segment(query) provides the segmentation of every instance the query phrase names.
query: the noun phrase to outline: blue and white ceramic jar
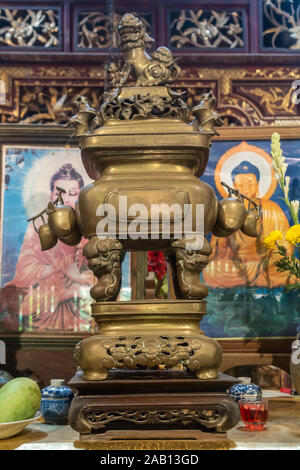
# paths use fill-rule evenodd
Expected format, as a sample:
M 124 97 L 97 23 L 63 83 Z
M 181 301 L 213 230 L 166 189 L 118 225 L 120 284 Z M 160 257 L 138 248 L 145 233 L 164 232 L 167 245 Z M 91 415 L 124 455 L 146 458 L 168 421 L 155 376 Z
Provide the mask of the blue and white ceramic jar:
M 44 419 L 47 424 L 68 424 L 68 413 L 74 394 L 72 389 L 65 385 L 64 380 L 60 379 L 52 379 L 50 385 L 42 389 L 42 396 L 40 410 L 42 412 Z
M 0 371 L 0 387 L 8 382 L 13 379 L 13 376 L 9 373 L 7 371 L 1 370 Z
M 262 396 L 262 392 L 259 386 L 256 385 L 251 383 L 251 378 L 247 377 L 239 377 L 240 383 L 233 385 L 229 390 L 229 395 L 233 397 L 237 402 L 242 399 L 253 400 L 253 401 L 261 398 Z

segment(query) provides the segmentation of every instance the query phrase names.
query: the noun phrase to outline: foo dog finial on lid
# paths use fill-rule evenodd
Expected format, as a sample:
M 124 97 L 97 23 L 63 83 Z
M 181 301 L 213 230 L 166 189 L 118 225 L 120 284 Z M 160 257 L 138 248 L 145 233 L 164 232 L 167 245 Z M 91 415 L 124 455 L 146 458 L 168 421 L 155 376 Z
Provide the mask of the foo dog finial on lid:
M 119 39 L 120 47 L 122 50 L 125 63 L 118 86 L 120 89 L 126 82 L 131 74 L 135 78 L 137 86 L 150 86 L 170 84 L 178 78 L 181 70 L 174 59 L 170 50 L 165 47 L 158 47 L 151 56 L 145 51 L 154 40 L 146 33 L 144 24 L 140 19 L 131 14 L 127 13 L 122 18 L 118 26 Z

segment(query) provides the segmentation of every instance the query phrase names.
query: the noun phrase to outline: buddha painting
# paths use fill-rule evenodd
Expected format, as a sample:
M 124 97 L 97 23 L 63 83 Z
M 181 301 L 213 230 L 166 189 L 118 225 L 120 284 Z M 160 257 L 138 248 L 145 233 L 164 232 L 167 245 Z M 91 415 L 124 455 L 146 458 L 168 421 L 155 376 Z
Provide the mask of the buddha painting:
M 89 293 L 90 286 L 93 282 L 93 276 L 81 251 L 86 241 L 83 237 L 78 246 L 68 246 L 59 241 L 50 251 L 41 251 L 38 234 L 35 230 L 33 224 L 28 224 L 25 233 L 17 261 L 13 278 L 4 284 L 1 293 L 1 308 L 2 312 L 1 327 L 7 330 L 25 329 L 32 331 L 47 331 L 52 330 L 75 331 L 86 331 L 90 329 L 91 321 L 89 304 L 90 300 Z M 24 183 L 23 200 L 28 211 L 36 211 L 39 206 L 49 200 L 54 201 L 57 197 L 57 186 L 64 188 L 64 203 L 74 207 L 80 190 L 85 184 L 81 173 L 71 163 L 74 152 L 70 149 L 70 158 L 66 158 L 67 163 L 58 162 L 57 156 L 62 157 L 59 152 L 47 155 L 36 162 L 29 171 L 28 181 Z M 42 165 L 44 169 L 42 181 L 35 183 L 34 171 L 40 171 Z M 40 183 L 39 201 L 33 201 L 31 196 Z M 46 168 L 55 169 L 53 174 L 45 172 Z M 51 164 L 46 160 L 52 157 Z M 30 180 L 31 186 L 27 184 Z
M 212 236 L 211 243 L 213 250 L 210 263 L 206 269 L 204 275 L 205 282 L 212 287 L 253 286 L 275 287 L 285 284 L 287 276 L 283 273 L 279 273 L 273 263 L 274 255 L 270 258 L 261 241 L 273 230 L 280 230 L 284 235 L 290 226 L 283 211 L 278 204 L 269 199 L 270 192 L 275 190 L 274 185 L 275 175 L 265 176 L 269 181 L 270 189 L 264 194 L 260 195 L 260 182 L 263 177 L 261 173 L 264 168 L 251 163 L 251 146 L 244 143 L 239 148 L 231 149 L 231 155 L 235 156 L 244 155 L 248 150 L 249 160 L 243 160 L 234 167 L 231 172 L 232 186 L 246 196 L 262 206 L 263 216 L 263 230 L 261 236 L 258 240 L 244 234 L 240 231 L 226 238 L 220 238 Z M 222 161 L 220 160 L 216 172 L 222 171 Z M 249 203 L 245 200 L 246 208 Z M 218 187 L 218 178 L 216 182 Z
M 271 163 L 271 157 L 261 148 L 243 142 L 225 153 L 218 161 L 215 171 L 215 184 L 223 198 L 228 196 L 220 181 L 224 181 L 261 206 L 263 217 L 263 226 L 261 235 L 258 239 L 250 237 L 239 231 L 226 238 L 211 236 L 212 253 L 209 264 L 203 272 L 204 282 L 211 288 L 211 314 L 210 321 L 220 325 L 224 328 L 225 335 L 248 336 L 259 335 L 258 320 L 263 329 L 262 317 L 268 304 L 274 314 L 279 304 L 276 300 L 281 295 L 285 285 L 288 281 L 287 274 L 278 272 L 274 264 L 278 255 L 268 252 L 261 241 L 273 230 L 280 230 L 284 236 L 289 227 L 289 223 L 286 216 L 280 206 L 270 199 L 276 188 L 277 182 Z M 224 314 L 226 308 L 230 312 L 230 316 L 226 318 Z M 269 327 L 273 326 L 269 316 Z M 244 200 L 247 209 L 248 201 Z M 281 319 L 280 314 L 276 320 Z M 234 298 L 234 307 L 232 303 Z

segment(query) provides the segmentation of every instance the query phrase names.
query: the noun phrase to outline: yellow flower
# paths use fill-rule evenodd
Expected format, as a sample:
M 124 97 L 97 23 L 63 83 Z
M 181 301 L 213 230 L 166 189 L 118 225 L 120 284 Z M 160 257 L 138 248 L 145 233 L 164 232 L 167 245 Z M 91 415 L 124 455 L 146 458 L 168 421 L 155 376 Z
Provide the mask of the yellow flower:
M 286 233 L 285 239 L 292 245 L 295 245 L 296 243 L 300 243 L 300 224 L 298 224 L 291 227 L 290 228 Z
M 275 244 L 277 240 L 279 240 L 283 238 L 282 232 L 278 230 L 274 230 L 276 231 L 272 231 L 263 241 L 264 246 L 268 249 L 274 250 L 273 249 L 275 248 Z

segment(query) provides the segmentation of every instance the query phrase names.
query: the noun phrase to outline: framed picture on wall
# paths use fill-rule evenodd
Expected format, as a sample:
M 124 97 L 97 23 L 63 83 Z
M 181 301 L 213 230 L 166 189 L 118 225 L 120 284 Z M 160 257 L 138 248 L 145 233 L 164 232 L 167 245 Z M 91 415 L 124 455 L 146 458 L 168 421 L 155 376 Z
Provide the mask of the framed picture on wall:
M 42 251 L 39 236 L 36 230 L 43 222 L 41 218 L 36 227 L 26 220 L 45 210 L 49 201 L 54 201 L 57 197 L 57 186 L 64 189 L 63 199 L 64 203 L 74 207 L 81 188 L 91 182 L 83 166 L 79 148 L 69 129 L 46 126 L 22 126 L 16 125 L 1 127 L 1 257 L 0 332 L 11 333 L 46 334 L 51 333 L 80 335 L 90 333 L 92 326 L 90 305 L 92 300 L 89 291 L 94 281 L 93 274 L 88 268 L 82 250 L 87 240 L 83 238 L 77 246 L 67 246 L 60 241 L 50 250 Z M 122 285 L 118 300 L 131 300 L 130 254 L 126 253 L 122 268 Z
M 213 142 L 207 167 L 202 179 L 213 187 L 219 200 L 229 196 L 221 182 L 225 182 L 250 198 L 261 202 L 263 215 L 263 230 L 260 239 L 248 237 L 239 231 L 227 238 L 221 238 L 211 235 L 209 239 L 213 251 L 210 262 L 202 274 L 203 280 L 209 287 L 207 314 L 200 325 L 207 335 L 218 338 L 281 338 L 294 337 L 300 324 L 300 313 L 299 290 L 286 291 L 287 273 L 279 272 L 274 264 L 277 255 L 264 248 L 262 241 L 272 230 L 280 230 L 284 236 L 290 226 L 294 224 L 272 166 L 271 147 L 271 136 L 275 131 L 281 136 L 281 147 L 288 166 L 286 175 L 290 177 L 290 200 L 300 200 L 300 139 L 299 128 L 259 127 L 261 128 L 220 128 L 219 135 Z

